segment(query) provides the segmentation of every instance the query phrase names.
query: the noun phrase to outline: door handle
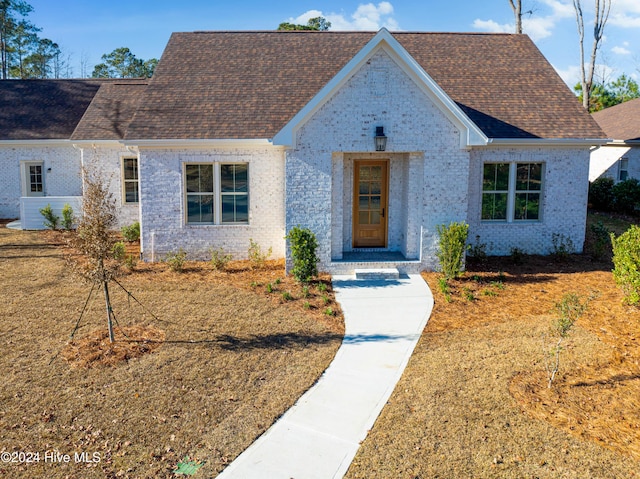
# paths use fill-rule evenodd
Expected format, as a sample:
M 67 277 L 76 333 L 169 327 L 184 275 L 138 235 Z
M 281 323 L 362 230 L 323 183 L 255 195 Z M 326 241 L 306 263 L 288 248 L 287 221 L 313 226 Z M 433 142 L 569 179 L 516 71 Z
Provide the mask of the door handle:
M 382 213 L 381 215 L 384 219 L 385 215 L 385 208 L 382 208 Z

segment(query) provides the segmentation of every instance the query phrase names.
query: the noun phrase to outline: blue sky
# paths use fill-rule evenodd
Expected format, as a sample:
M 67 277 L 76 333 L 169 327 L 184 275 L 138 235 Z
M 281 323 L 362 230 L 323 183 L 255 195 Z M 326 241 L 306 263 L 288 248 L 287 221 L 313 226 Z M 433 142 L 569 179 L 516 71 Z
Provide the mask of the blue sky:
M 373 3 L 346 0 L 300 0 L 294 1 L 272 0 L 268 2 L 251 0 L 220 1 L 213 0 L 28 0 L 34 8 L 30 20 L 43 29 L 40 34 L 58 43 L 69 58 L 75 75 L 79 77 L 82 63 L 90 73 L 102 55 L 125 45 L 139 58 L 159 58 L 172 32 L 203 30 L 271 30 L 284 20 L 304 24 L 309 17 L 321 15 L 330 20 L 334 30 L 378 30 L 382 25 L 393 31 L 513 32 L 513 15 L 507 0 L 394 0 Z M 567 83 L 572 84 L 578 80 L 579 53 L 575 18 L 571 0 L 523 0 L 524 8 L 534 12 L 525 18 L 524 28 Z M 640 0 L 614 0 L 600 59 L 599 74 L 611 80 L 624 72 L 640 81 Z M 591 20 L 593 0 L 583 0 L 586 20 Z M 591 28 L 587 25 L 587 36 Z

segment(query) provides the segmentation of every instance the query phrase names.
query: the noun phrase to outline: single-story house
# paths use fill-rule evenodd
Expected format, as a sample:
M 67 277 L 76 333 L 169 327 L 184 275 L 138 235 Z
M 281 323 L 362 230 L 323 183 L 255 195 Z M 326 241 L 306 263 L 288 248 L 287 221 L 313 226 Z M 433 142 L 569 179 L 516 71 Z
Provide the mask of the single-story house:
M 206 258 L 211 247 L 222 247 L 236 257 L 246 257 L 250 239 L 277 257 L 289 256 L 284 235 L 296 225 L 310 228 L 318 237 L 320 268 L 334 273 L 392 261 L 402 272 L 436 268 L 437 226 L 461 220 L 470 224 L 470 240 L 487 244 L 487 254 L 504 255 L 516 248 L 529 253 L 549 254 L 553 235 L 563 235 L 580 250 L 584 242 L 590 148 L 605 143 L 606 136 L 527 36 L 504 34 L 426 33 L 391 33 L 384 28 L 378 32 L 198 32 L 173 34 L 151 80 L 71 81 L 42 81 L 57 90 L 78 91 L 76 106 L 83 114 L 68 118 L 69 126 L 64 132 L 38 131 L 39 122 L 27 115 L 24 129 L 14 130 L 8 113 L 0 113 L 0 156 L 1 180 L 0 216 L 23 216 L 17 206 L 31 195 L 71 196 L 81 194 L 80 165 L 103 171 L 111 182 L 123 223 L 140 219 L 142 257 L 150 261 L 183 247 L 193 258 Z M 19 96 L 16 109 L 43 110 L 46 124 L 53 109 L 40 97 Z M 14 86 L 0 81 L 0 94 L 13 88 L 38 89 L 39 82 L 17 81 Z
M 593 148 L 589 172 L 589 181 L 593 181 L 599 178 L 604 177 L 613 179 L 615 183 L 631 178 L 640 179 L 640 97 L 591 114 L 594 119 L 605 133 L 611 140 L 599 148 Z

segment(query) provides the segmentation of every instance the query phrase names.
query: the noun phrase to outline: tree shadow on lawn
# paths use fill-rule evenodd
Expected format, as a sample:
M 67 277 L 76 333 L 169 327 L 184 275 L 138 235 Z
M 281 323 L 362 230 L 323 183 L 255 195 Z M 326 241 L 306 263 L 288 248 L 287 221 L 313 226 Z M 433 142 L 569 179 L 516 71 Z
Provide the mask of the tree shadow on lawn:
M 334 341 L 341 341 L 344 337 L 340 334 L 331 333 L 325 334 L 277 333 L 278 334 L 252 335 L 248 337 L 239 337 L 226 334 L 210 339 L 170 339 L 161 342 L 166 344 L 187 345 L 191 344 L 196 345 L 204 345 L 217 346 L 224 350 L 233 351 L 247 350 L 268 349 L 276 350 L 283 349 L 298 349 L 307 347 L 311 345 L 317 345 L 330 343 Z
M 472 275 L 476 273 L 505 273 L 509 275 L 506 281 L 527 283 L 531 280 L 524 275 L 537 275 L 541 278 L 546 276 L 548 281 L 555 279 L 555 275 L 580 272 L 611 271 L 613 265 L 610 259 L 596 260 L 587 254 L 573 254 L 566 257 L 561 257 L 554 255 L 543 256 L 539 255 L 523 255 L 516 260 L 511 256 L 498 256 L 490 257 L 485 261 L 480 261 L 469 258 L 467 262 L 467 274 Z M 539 281 L 536 277 L 533 281 Z

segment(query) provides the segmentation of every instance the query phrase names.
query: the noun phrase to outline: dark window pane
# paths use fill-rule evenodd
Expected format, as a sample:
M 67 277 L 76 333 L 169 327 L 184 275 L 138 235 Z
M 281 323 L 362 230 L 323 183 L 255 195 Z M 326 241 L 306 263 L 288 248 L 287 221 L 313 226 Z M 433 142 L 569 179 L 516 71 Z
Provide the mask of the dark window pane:
M 541 190 L 542 168 L 542 164 L 538 163 L 534 163 L 530 164 L 517 164 L 516 181 L 516 191 L 533 190 Z
M 482 196 L 482 220 L 505 220 L 507 216 L 507 194 L 503 193 L 498 194 L 490 193 L 484 193 Z
M 235 203 L 236 210 L 236 214 L 235 223 L 248 223 L 249 219 L 248 211 L 248 195 L 237 195 Z
M 235 192 L 248 192 L 248 165 L 244 164 L 238 164 L 234 165 L 235 171 Z
M 213 223 L 213 195 L 187 195 L 187 223 Z
M 213 172 L 214 170 L 213 165 L 199 165 L 200 169 L 200 192 L 213 192 L 213 187 L 214 181 Z
M 235 199 L 233 195 L 223 195 L 222 198 L 222 223 L 235 223 Z
M 199 185 L 199 165 L 186 165 L 185 169 L 186 181 L 186 192 L 200 192 Z
M 124 176 L 125 180 L 138 180 L 137 169 L 137 158 L 126 158 L 123 160 L 124 168 Z
M 519 193 L 515 195 L 515 201 L 514 220 L 535 220 L 539 219 L 539 207 L 540 193 Z
M 509 177 L 509 164 L 485 164 L 483 168 L 483 191 L 504 191 L 508 189 Z
M 131 181 L 129 182 L 125 182 L 125 203 L 138 203 L 138 183 Z
M 221 165 L 220 169 L 221 181 L 221 192 L 235 192 L 234 169 L 234 165 Z

